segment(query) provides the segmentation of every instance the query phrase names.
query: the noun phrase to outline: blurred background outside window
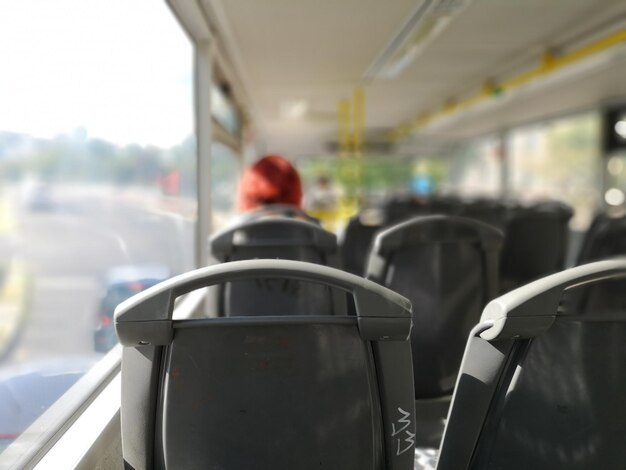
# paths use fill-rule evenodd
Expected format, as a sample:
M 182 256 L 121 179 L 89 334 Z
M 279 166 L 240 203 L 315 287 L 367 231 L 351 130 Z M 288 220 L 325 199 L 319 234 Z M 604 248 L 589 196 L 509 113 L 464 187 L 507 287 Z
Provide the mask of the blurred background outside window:
M 4 60 L 0 77 L 0 305 L 0 451 L 11 442 L 116 342 L 112 321 L 113 308 L 121 300 L 165 278 L 192 268 L 196 197 L 195 138 L 193 134 L 192 69 L 192 47 L 164 2 L 148 0 L 124 1 L 70 0 L 0 2 L 0 57 Z
M 601 202 L 600 190 L 601 186 L 600 145 L 600 115 L 594 112 L 577 115 L 513 130 L 508 137 L 511 195 L 514 199 L 526 202 L 550 199 L 563 201 L 574 209 L 574 216 L 570 222 L 571 229 L 586 230 Z

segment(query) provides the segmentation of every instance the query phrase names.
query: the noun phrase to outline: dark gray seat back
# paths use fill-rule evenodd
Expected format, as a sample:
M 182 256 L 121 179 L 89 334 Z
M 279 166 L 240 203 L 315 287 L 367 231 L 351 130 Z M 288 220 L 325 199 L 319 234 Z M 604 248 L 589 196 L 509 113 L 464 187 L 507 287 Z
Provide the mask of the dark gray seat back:
M 339 268 L 337 241 L 335 235 L 322 229 L 319 225 L 306 221 L 282 217 L 263 217 L 254 219 L 216 234 L 210 239 L 210 249 L 214 258 L 221 262 L 237 261 L 252 259 L 283 259 L 309 262 Z M 224 284 L 219 290 L 219 316 L 280 315 L 292 314 L 303 315 L 314 315 L 321 311 L 333 312 L 337 314 L 346 314 L 345 295 L 332 291 L 326 286 L 283 279 L 265 279 L 261 280 L 247 280 Z
M 562 270 L 564 266 L 568 240 L 568 223 L 572 216 L 572 210 L 564 204 L 555 202 L 547 202 L 528 207 L 519 207 L 511 210 L 509 219 L 506 225 L 506 235 L 502 249 L 501 264 L 501 291 L 507 291 L 543 276 Z
M 459 200 L 448 198 L 437 198 L 402 197 L 392 199 L 385 204 L 384 209 L 384 213 L 387 224 L 395 224 L 414 217 L 438 214 L 457 215 L 462 211 L 462 205 Z
M 121 423 L 123 456 L 127 468 L 244 469 L 307 469 L 330 468 L 350 470 L 385 469 L 406 470 L 413 469 L 415 428 L 410 346 L 407 340 L 411 326 L 410 303 L 398 294 L 366 280 L 335 269 L 307 263 L 279 260 L 255 260 L 220 264 L 181 275 L 160 284 L 121 304 L 115 312 L 116 330 L 123 346 Z M 357 317 L 338 317 L 319 310 L 317 316 L 248 317 L 171 320 L 175 297 L 204 286 L 245 279 L 284 278 L 320 283 L 349 292 L 355 297 Z
M 621 214 L 616 216 L 602 213 L 595 217 L 585 237 L 578 259 L 578 264 L 581 264 L 626 254 L 626 214 Z M 625 286 L 623 282 L 615 281 L 600 283 L 586 290 L 585 295 L 578 298 L 580 309 L 610 312 L 626 310 L 626 303 Z
M 370 257 L 366 277 L 408 297 L 412 301 L 414 327 L 411 334 L 411 340 L 415 370 L 414 375 L 416 399 L 433 398 L 450 394 L 454 386 L 467 336 L 478 320 L 483 307 L 489 300 L 497 295 L 498 254 L 502 238 L 501 231 L 478 221 L 454 216 L 428 216 L 415 218 L 392 227 L 377 235 Z
M 469 339 L 440 452 L 438 470 L 489 469 L 584 469 L 621 468 L 626 460 L 624 437 L 626 433 L 626 409 L 621 403 L 626 393 L 626 309 L 608 311 L 594 308 L 580 308 L 580 297 L 585 297 L 590 289 L 609 282 L 618 282 L 626 290 L 626 258 L 589 264 L 558 273 L 517 289 L 495 300 L 485 308 L 479 325 Z
M 297 219 L 319 224 L 319 220 L 309 215 L 303 210 L 295 206 L 286 204 L 268 204 L 249 211 L 241 213 L 237 218 L 238 223 L 244 223 L 267 218 L 282 217 Z
M 341 252 L 343 269 L 350 273 L 362 276 L 365 274 L 366 263 L 369 251 L 376 234 L 384 227 L 384 218 L 381 210 L 369 209 L 351 218 L 348 223 L 344 233 L 341 245 Z
M 622 255 L 626 255 L 626 213 L 619 216 L 611 216 L 603 213 L 596 216 L 594 220 L 586 234 L 578 259 L 577 264 L 582 264 L 614 256 Z
M 477 200 L 465 202 L 463 205 L 459 215 L 486 223 L 504 231 L 506 220 L 507 211 L 505 206 L 498 201 L 484 199 L 486 200 Z

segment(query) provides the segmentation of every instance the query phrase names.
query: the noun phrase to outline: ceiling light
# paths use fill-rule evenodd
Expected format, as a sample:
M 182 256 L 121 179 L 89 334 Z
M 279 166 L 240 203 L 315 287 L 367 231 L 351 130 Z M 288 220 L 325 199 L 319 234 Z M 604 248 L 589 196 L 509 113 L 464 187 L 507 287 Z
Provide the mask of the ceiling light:
M 307 101 L 303 100 L 286 100 L 281 102 L 280 107 L 280 114 L 281 118 L 285 119 L 294 120 L 302 119 L 308 111 L 309 106 Z

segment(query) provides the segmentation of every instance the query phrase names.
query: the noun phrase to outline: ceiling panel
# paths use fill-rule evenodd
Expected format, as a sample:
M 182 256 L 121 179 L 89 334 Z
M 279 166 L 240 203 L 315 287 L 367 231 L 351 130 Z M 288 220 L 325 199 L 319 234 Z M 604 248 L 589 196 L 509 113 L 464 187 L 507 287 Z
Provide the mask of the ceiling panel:
M 358 80 L 375 55 L 380 52 L 419 2 L 412 0 L 381 1 L 377 0 L 276 0 L 266 1 L 252 0 L 216 0 L 227 17 L 237 42 L 239 51 L 249 70 L 252 86 L 275 86 L 289 84 L 319 83 Z
M 220 39 L 229 43 L 227 48 L 241 66 L 239 71 L 257 108 L 255 115 L 265 132 L 269 150 L 282 149 L 307 154 L 319 151 L 327 141 L 336 138 L 333 117 L 338 100 L 351 97 L 352 89 L 360 83 L 367 69 L 384 50 L 421 2 L 414 0 L 200 0 L 212 11 L 220 11 L 218 29 L 229 33 Z M 446 28 L 429 43 L 409 67 L 394 80 L 377 79 L 367 85 L 367 127 L 393 127 L 424 112 L 438 108 L 445 100 L 476 91 L 486 78 L 534 67 L 546 47 L 569 41 L 600 26 L 603 22 L 626 14 L 626 1 L 606 0 L 469 0 L 469 5 L 451 20 Z M 312 115 L 297 124 L 280 117 L 281 104 L 290 100 L 306 100 Z M 609 92 L 599 86 L 597 90 L 584 90 L 590 96 Z M 568 107 L 567 99 L 554 100 L 555 106 Z M 603 72 L 607 77 L 615 73 L 608 69 Z M 556 87 L 551 96 L 562 92 Z

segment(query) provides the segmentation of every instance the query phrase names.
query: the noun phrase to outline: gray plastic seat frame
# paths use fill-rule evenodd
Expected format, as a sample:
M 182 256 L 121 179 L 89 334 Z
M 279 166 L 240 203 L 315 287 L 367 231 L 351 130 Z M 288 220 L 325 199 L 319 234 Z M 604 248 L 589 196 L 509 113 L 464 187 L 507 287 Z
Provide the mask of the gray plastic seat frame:
M 212 256 L 220 262 L 228 262 L 237 247 L 279 248 L 284 247 L 308 247 L 317 252 L 326 266 L 337 268 L 341 267 L 339 252 L 336 235 L 325 230 L 311 219 L 307 220 L 295 219 L 289 217 L 304 213 L 296 207 L 284 205 L 271 205 L 246 214 L 250 219 L 242 223 L 219 232 L 212 236 L 209 243 Z M 253 232 L 266 228 L 272 230 L 278 228 L 288 233 L 290 229 L 298 230 L 309 234 L 307 239 L 285 237 L 280 239 L 249 241 L 245 235 L 246 231 Z M 330 293 L 334 314 L 344 314 L 347 310 L 345 294 L 335 289 L 331 289 Z M 223 286 L 220 286 L 219 303 L 223 307 L 224 297 Z M 280 211 L 276 216 L 266 216 L 267 211 L 271 210 Z
M 353 295 L 357 311 L 356 318 L 337 318 L 329 316 L 307 317 L 248 317 L 216 318 L 201 320 L 216 325 L 314 324 L 322 319 L 355 323 L 361 339 L 371 343 L 378 383 L 382 416 L 385 468 L 392 470 L 407 470 L 413 468 L 413 452 L 398 452 L 401 436 L 410 442 L 415 433 L 412 368 L 410 348 L 407 340 L 411 330 L 411 305 L 407 299 L 392 291 L 372 282 L 336 269 L 309 263 L 284 260 L 252 260 L 225 263 L 196 270 L 172 278 L 142 292 L 120 304 L 115 311 L 115 326 L 120 342 L 124 346 L 122 360 L 122 404 L 121 413 L 123 454 L 126 466 L 135 469 L 160 468 L 157 412 L 158 407 L 159 383 L 162 372 L 162 360 L 174 336 L 175 324 L 186 320 L 172 320 L 175 299 L 179 296 L 197 289 L 216 284 L 244 279 L 283 278 L 319 283 L 349 292 Z M 398 425 L 398 412 L 400 408 L 410 411 L 409 424 L 405 419 Z
M 287 204 L 268 204 L 261 207 L 240 214 L 239 220 L 242 222 L 248 222 L 261 219 L 275 217 L 293 218 L 310 222 L 319 225 L 319 220 L 310 216 L 303 210 L 295 206 Z
M 237 236 L 238 231 L 252 230 L 257 227 L 271 226 L 283 226 L 287 229 L 291 227 L 301 229 L 310 233 L 310 239 L 305 241 L 329 259 L 328 265 L 334 267 L 338 265 L 337 256 L 337 240 L 335 235 L 325 230 L 320 226 L 314 222 L 290 218 L 281 216 L 276 217 L 256 218 L 226 229 L 212 236 L 210 242 L 212 254 L 220 261 L 227 261 L 228 257 L 236 246 L 246 246 L 248 242 Z M 295 246 L 299 246 L 303 244 L 303 240 L 293 239 L 280 240 L 280 245 Z M 267 246 L 275 246 L 279 241 L 269 241 Z
M 483 266 L 483 307 L 490 300 L 496 297 L 498 292 L 499 252 L 502 242 L 502 233 L 498 229 L 483 222 L 463 217 L 442 215 L 419 216 L 391 227 L 377 234 L 369 259 L 366 276 L 367 278 L 383 285 L 389 268 L 387 261 L 390 255 L 398 249 L 411 245 L 449 243 L 469 241 L 478 245 Z M 414 306 L 413 315 L 417 313 L 419 306 Z M 446 404 L 444 404 L 444 415 L 446 410 Z M 447 346 L 442 344 L 442 348 Z
M 411 233 L 412 241 L 426 244 L 459 240 L 465 240 L 470 236 L 475 237 L 480 246 L 485 264 L 485 284 L 487 289 L 486 298 L 496 297 L 498 290 L 498 251 L 502 244 L 502 232 L 495 227 L 474 219 L 464 217 L 445 215 L 429 215 L 427 216 L 418 216 L 392 226 L 378 233 L 375 240 L 368 262 L 366 277 L 380 283 L 384 279 L 387 267 L 385 257 L 407 243 L 408 229 L 418 229 L 419 233 Z M 451 231 L 455 232 L 450 236 Z
M 485 307 L 479 324 L 474 328 L 468 340 L 439 452 L 437 470 L 479 469 L 482 465 L 474 461 L 477 450 L 482 441 L 494 437 L 485 435 L 485 424 L 498 412 L 496 404 L 501 396 L 508 394 L 507 386 L 501 386 L 505 376 L 512 380 L 519 363 L 511 358 L 516 352 L 516 346 L 520 346 L 547 333 L 560 315 L 567 315 L 567 306 L 561 304 L 568 289 L 602 281 L 626 277 L 626 258 L 616 258 L 575 267 L 543 278 L 516 289 L 492 301 Z
M 480 221 L 463 217 L 444 215 L 431 216 L 419 216 L 391 227 L 379 233 L 376 238 L 369 259 L 366 277 L 374 281 L 384 285 L 389 265 L 387 261 L 394 251 L 410 246 L 458 243 L 471 243 L 476 246 L 476 250 L 482 263 L 482 295 L 480 305 L 474 310 L 475 320 L 470 322 L 464 332 L 460 335 L 456 331 L 452 336 L 449 328 L 442 328 L 443 324 L 450 324 L 450 320 L 443 316 L 441 324 L 434 326 L 439 338 L 437 345 L 441 352 L 450 347 L 446 340 L 457 340 L 458 362 L 454 366 L 459 368 L 466 337 L 474 323 L 478 320 L 481 308 L 498 294 L 498 262 L 499 250 L 502 243 L 502 233 L 494 227 Z M 425 447 L 435 447 L 439 444 L 443 427 L 443 420 L 447 414 L 453 391 L 441 391 L 436 395 L 427 397 L 421 394 L 422 391 L 416 389 L 416 420 L 418 424 L 418 445 Z M 415 349 L 413 352 L 416 387 L 419 382 L 420 369 L 417 360 L 428 361 L 429 354 L 418 355 Z M 413 305 L 414 328 L 425 327 L 417 322 L 420 305 Z M 411 340 L 414 349 L 416 344 L 420 339 L 420 332 L 414 329 Z M 462 311 L 462 316 L 467 318 L 468 313 Z

